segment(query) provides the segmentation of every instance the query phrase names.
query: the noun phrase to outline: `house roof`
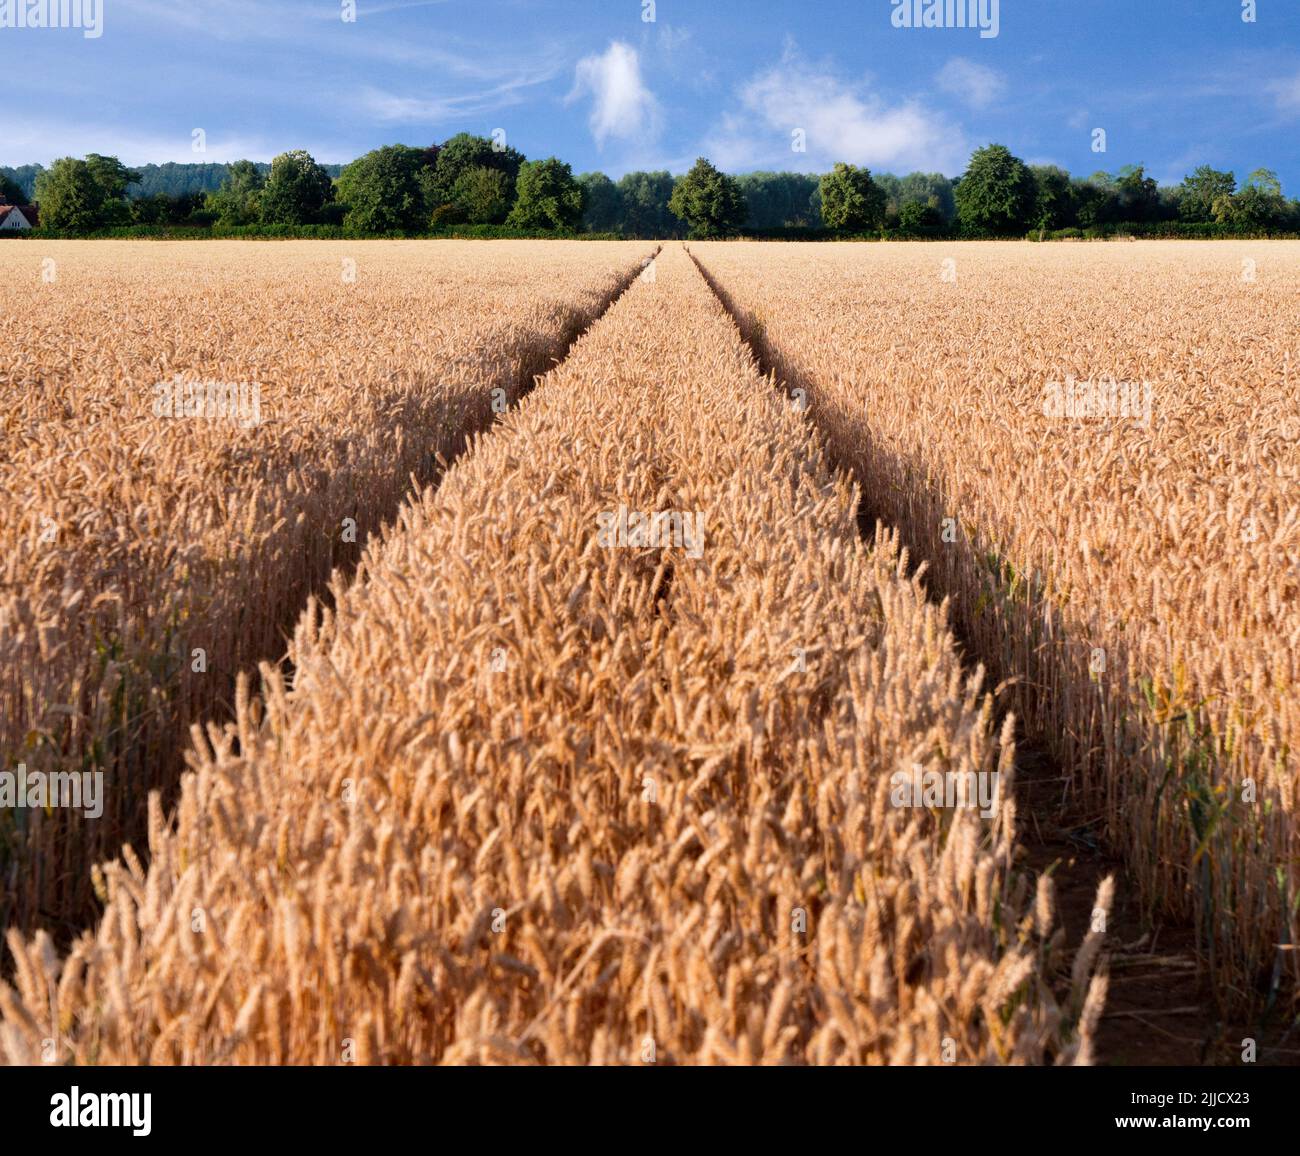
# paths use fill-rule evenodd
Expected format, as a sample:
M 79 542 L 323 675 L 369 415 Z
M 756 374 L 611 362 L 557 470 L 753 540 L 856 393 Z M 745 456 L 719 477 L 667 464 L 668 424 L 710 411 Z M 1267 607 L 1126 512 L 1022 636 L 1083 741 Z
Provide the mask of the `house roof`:
M 15 205 L 0 199 L 0 224 L 4 221 L 13 209 L 17 208 L 30 225 L 36 228 L 38 211 L 35 205 Z

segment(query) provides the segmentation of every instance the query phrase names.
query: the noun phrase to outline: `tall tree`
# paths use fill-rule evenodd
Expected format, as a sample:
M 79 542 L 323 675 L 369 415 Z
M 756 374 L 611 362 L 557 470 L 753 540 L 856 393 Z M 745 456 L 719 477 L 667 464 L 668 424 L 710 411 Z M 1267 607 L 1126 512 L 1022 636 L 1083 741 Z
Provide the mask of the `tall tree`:
M 140 180 L 141 174 L 137 171 L 127 168 L 118 158 L 89 152 L 85 159 L 97 183 L 103 191 L 106 200 L 122 201 L 126 199 L 129 185 Z
M 519 171 L 516 200 L 507 222 L 514 227 L 528 229 L 575 229 L 581 223 L 584 207 L 584 190 L 573 176 L 570 165 L 552 157 L 543 160 L 524 162 Z
M 266 182 L 266 178 L 260 165 L 248 160 L 238 160 L 226 166 L 226 175 L 219 189 L 207 195 L 206 207 L 222 225 L 247 225 L 255 223 L 259 218 L 259 199 Z
M 901 234 L 911 237 L 935 236 L 944 230 L 946 223 L 940 211 L 932 205 L 913 200 L 903 204 L 898 215 L 898 229 Z
M 260 198 L 260 216 L 263 223 L 297 225 L 315 223 L 321 220 L 326 205 L 334 199 L 332 179 L 307 151 L 295 150 L 281 154 L 273 159 L 270 173 Z
M 35 181 L 37 177 L 43 171 L 43 166 L 39 164 L 14 167 L 0 167 L 1 171 L 14 182 L 21 191 L 21 195 L 18 199 L 22 203 L 26 203 L 33 199 Z
M 1071 198 L 1072 214 L 1078 225 L 1086 228 L 1118 221 L 1118 198 L 1109 174 L 1101 173 L 1087 179 L 1071 181 Z
M 822 217 L 828 228 L 850 232 L 863 232 L 880 228 L 885 223 L 886 193 L 873 179 L 869 170 L 841 162 L 834 165 L 834 170 L 821 178 Z
M 674 178 L 668 171 L 638 172 L 627 173 L 617 184 L 623 203 L 623 232 L 628 236 L 642 238 L 667 238 L 681 235 L 682 221 L 671 211 L 670 204 L 675 184 Z
M 603 172 L 591 172 L 578 175 L 577 179 L 585 193 L 585 209 L 582 223 L 585 230 L 591 232 L 614 232 L 622 230 L 624 206 L 620 188 Z
M 129 223 L 132 217 L 126 198 L 127 186 L 139 176 L 114 157 L 91 153 L 83 161 L 65 157 L 37 176 L 36 195 L 42 206 L 42 225 L 54 229 L 81 232 Z
M 507 219 L 514 197 L 514 189 L 508 173 L 501 169 L 482 166 L 475 166 L 462 171 L 451 190 L 451 198 L 458 219 L 474 224 L 501 224 Z
M 59 159 L 37 176 L 35 194 L 41 206 L 41 224 L 43 228 L 76 233 L 92 231 L 103 226 L 105 214 L 105 194 L 95 176 L 95 171 L 87 161 L 68 157 Z
M 951 221 L 956 214 L 953 186 L 951 181 L 944 175 L 937 173 L 912 172 L 898 180 L 897 199 L 897 210 L 900 214 L 903 207 L 909 204 L 918 204 L 935 209 L 945 221 Z
M 686 176 L 676 184 L 669 202 L 670 211 L 689 225 L 690 237 L 709 238 L 733 234 L 743 227 L 748 213 L 744 195 L 735 179 L 721 172 L 705 158 L 699 158 Z
M 1251 172 L 1244 183 L 1243 188 L 1256 189 L 1266 196 L 1282 198 L 1282 188 L 1281 181 L 1273 170 L 1258 168 Z
M 1201 165 L 1185 178 L 1179 187 L 1179 215 L 1184 220 L 1192 222 L 1207 222 L 1213 220 L 1214 203 L 1222 196 L 1232 197 L 1236 190 L 1235 173 L 1217 170 L 1208 165 Z
M 428 215 L 421 179 L 426 157 L 425 150 L 401 145 L 391 145 L 372 150 L 345 167 L 338 180 L 337 196 L 348 206 L 344 222 L 349 229 L 365 233 L 413 232 L 426 226 Z
M 745 198 L 748 208 L 747 224 L 754 229 L 776 229 L 786 227 L 809 227 L 819 221 L 819 215 L 813 215 L 810 203 L 818 184 L 818 178 L 810 174 L 790 172 L 760 172 L 740 174 L 735 178 Z
M 1035 199 L 1031 223 L 1035 228 L 1052 230 L 1064 228 L 1073 224 L 1074 216 L 1070 176 L 1065 170 L 1053 165 L 1031 167 L 1035 188 Z
M 1248 176 L 1240 191 L 1234 195 L 1217 197 L 1213 210 L 1215 221 L 1237 228 L 1255 230 L 1286 227 L 1290 222 L 1290 208 L 1282 195 L 1282 186 L 1275 173 L 1266 169 L 1256 169 Z
M 1159 217 L 1160 200 L 1157 182 L 1146 175 L 1143 165 L 1132 165 L 1123 167 L 1117 176 L 1116 187 L 1119 199 L 1119 214 L 1124 221 L 1138 223 L 1154 221 Z
M 1036 191 L 1033 175 L 1023 161 L 1016 157 L 1004 146 L 994 144 L 977 150 L 973 153 L 967 168 L 956 187 L 955 196 L 958 213 L 963 226 L 979 231 L 1002 235 L 1022 234 L 1029 228 L 1035 205 Z
M 433 212 L 441 206 L 454 204 L 454 190 L 457 182 L 466 171 L 476 168 L 497 169 L 506 174 L 512 198 L 520 170 L 525 158 L 523 154 L 499 141 L 467 133 L 460 133 L 450 138 L 434 151 L 432 163 L 426 170 L 423 180 L 427 207 Z

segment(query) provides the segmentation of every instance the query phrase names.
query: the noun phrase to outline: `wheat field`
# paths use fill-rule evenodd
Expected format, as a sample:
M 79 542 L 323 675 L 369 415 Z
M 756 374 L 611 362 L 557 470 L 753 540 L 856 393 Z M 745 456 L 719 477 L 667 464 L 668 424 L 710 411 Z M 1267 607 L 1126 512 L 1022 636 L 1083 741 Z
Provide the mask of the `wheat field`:
M 189 726 L 232 707 L 237 672 L 279 655 L 308 594 L 323 588 L 334 568 L 354 564 L 367 535 L 394 517 L 414 478 L 421 485 L 552 364 L 638 270 L 651 245 L 506 242 L 444 248 L 437 261 L 410 242 L 113 244 L 58 243 L 0 248 L 0 272 L 8 283 L 32 286 L 32 307 L 19 312 L 0 343 L 0 429 L 9 452 L 0 464 L 0 741 L 0 766 L 44 774 L 102 772 L 105 814 L 91 823 L 70 811 L 0 811 L 0 925 L 80 927 L 92 901 L 88 869 L 144 835 L 148 791 L 177 784 Z
M 59 244 L 47 303 L 0 343 L 0 401 L 12 456 L 0 466 L 0 497 L 10 508 L 0 608 L 3 769 L 104 769 L 105 814 L 0 812 L 7 959 L 0 969 L 0 1062 L 135 1064 L 1094 1064 L 1108 991 L 1109 917 L 1124 886 L 1153 918 L 1191 920 L 1221 1009 L 1294 1000 L 1296 915 L 1297 400 L 1292 315 L 1300 278 L 1290 243 L 668 245 L 527 242 Z M 1051 749 L 1075 821 L 1120 854 L 1126 878 L 1101 880 L 1084 933 L 1067 936 L 1052 874 L 1025 865 L 1039 822 L 1017 788 L 1017 730 Z M 237 419 L 190 410 L 189 382 L 258 383 L 260 393 L 216 393 Z
M 665 252 L 532 394 L 368 545 L 354 578 L 336 577 L 331 607 L 309 605 L 289 647 L 292 678 L 265 664 L 260 697 L 242 679 L 233 725 L 197 728 L 174 822 L 153 797 L 147 851 L 95 871 L 105 915 L 62 956 L 47 933 L 9 933 L 15 984 L 0 989 L 0 1047 L 9 1062 L 29 1062 L 51 1046 L 60 1060 L 114 1063 L 782 1063 L 1086 1063 L 1106 990 L 1098 934 L 1069 950 L 1054 919 L 1050 879 L 1033 884 L 1011 864 L 1016 830 L 1010 728 L 995 726 L 980 672 L 963 670 L 944 620 L 890 535 L 859 539 L 855 488 L 830 466 L 807 424 L 762 378 L 737 330 L 683 251 Z M 1004 778 L 992 809 L 899 804 L 891 796 L 892 773 L 902 764 Z
M 1050 743 L 1096 832 L 1118 845 L 1149 912 L 1193 919 L 1224 1008 L 1280 1001 L 1297 976 L 1300 892 L 1295 790 L 1300 767 L 1300 334 L 1296 324 L 1300 248 L 1293 242 L 1142 242 L 1122 245 L 942 244 L 854 247 L 699 245 L 692 248 L 751 339 L 867 494 L 870 514 L 897 528 L 928 566 L 932 587 L 950 596 L 965 639 L 1013 688 L 1014 709 L 1033 734 Z

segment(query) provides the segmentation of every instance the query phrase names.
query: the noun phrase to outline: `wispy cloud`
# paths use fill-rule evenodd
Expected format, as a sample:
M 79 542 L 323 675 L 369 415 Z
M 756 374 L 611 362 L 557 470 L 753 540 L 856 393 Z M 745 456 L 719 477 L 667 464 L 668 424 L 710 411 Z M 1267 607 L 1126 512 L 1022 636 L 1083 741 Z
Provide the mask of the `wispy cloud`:
M 307 25 L 319 22 L 321 7 L 295 2 L 271 5 L 255 0 L 205 0 L 201 3 L 175 3 L 168 0 L 117 0 L 122 12 L 155 29 L 170 26 L 191 32 L 201 33 L 216 40 L 239 41 L 266 39 L 276 40 L 303 31 Z M 334 6 L 331 18 L 341 23 L 340 9 Z
M 435 37 L 427 34 L 427 21 L 407 22 L 407 27 L 424 29 L 423 33 L 403 35 L 393 28 L 395 21 L 380 18 L 423 9 L 444 7 L 449 0 L 408 0 L 368 7 L 359 3 L 355 22 L 343 22 L 339 4 L 314 0 L 284 0 L 272 5 L 263 0 L 205 0 L 201 3 L 179 4 L 166 0 L 115 0 L 137 23 L 156 28 L 171 27 L 216 42 L 259 42 L 264 49 L 286 60 L 327 59 L 349 64 L 365 61 L 415 69 L 436 69 L 439 75 L 473 81 L 496 81 L 511 75 L 541 76 L 547 80 L 557 75 L 566 54 L 550 38 L 527 38 L 507 46 L 488 38 L 475 38 L 440 29 Z
M 984 109 L 994 103 L 1003 95 L 1007 86 L 1005 77 L 994 68 L 960 57 L 954 57 L 947 62 L 935 77 L 940 89 L 960 99 L 976 109 Z
M 790 46 L 778 65 L 756 75 L 739 90 L 739 109 L 727 113 L 705 143 L 711 158 L 722 167 L 736 170 L 769 165 L 815 171 L 824 170 L 837 160 L 879 168 L 896 167 L 958 172 L 967 152 L 964 134 L 946 118 L 917 101 L 889 102 L 864 85 L 846 82 L 829 69 L 811 66 Z M 803 153 L 794 152 L 795 130 L 802 130 Z
M 360 91 L 358 98 L 360 109 L 374 120 L 382 122 L 419 123 L 434 124 L 495 111 L 521 103 L 524 99 L 523 90 L 542 82 L 535 79 L 523 78 L 504 82 L 490 88 L 458 95 L 403 95 L 368 86 Z
M 530 92 L 554 79 L 562 69 L 560 58 L 554 51 L 539 49 L 533 58 L 487 58 L 458 69 L 437 67 L 440 81 L 436 89 L 403 93 L 372 85 L 362 88 L 357 96 L 360 109 L 375 121 L 433 124 L 482 114 L 521 104 L 529 98 Z M 421 46 L 413 46 L 413 56 L 405 59 L 405 63 L 423 62 L 420 55 L 428 50 Z M 455 85 L 447 85 L 445 72 L 452 72 Z M 466 60 L 475 61 L 481 54 L 465 53 Z
M 1271 82 L 1266 87 L 1267 91 L 1273 96 L 1279 110 L 1289 113 L 1300 112 L 1300 70 L 1295 75 Z
M 609 138 L 646 141 L 654 138 L 659 129 L 659 108 L 657 100 L 643 81 L 638 52 L 625 42 L 613 41 L 604 53 L 585 56 L 576 65 L 574 86 L 567 99 L 570 103 L 588 95 L 593 99 L 589 122 L 592 134 L 598 145 L 602 147 Z

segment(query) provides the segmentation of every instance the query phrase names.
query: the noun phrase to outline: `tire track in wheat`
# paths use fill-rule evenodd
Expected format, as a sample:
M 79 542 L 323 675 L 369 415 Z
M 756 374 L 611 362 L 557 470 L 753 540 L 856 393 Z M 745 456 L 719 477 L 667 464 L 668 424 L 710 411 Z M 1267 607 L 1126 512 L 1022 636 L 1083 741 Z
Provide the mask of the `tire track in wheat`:
M 143 245 L 69 242 L 50 245 L 59 275 L 0 348 L 0 420 L 15 453 L 0 469 L 0 503 L 15 513 L 0 538 L 0 769 L 49 774 L 90 769 L 104 774 L 104 814 L 93 822 L 70 810 L 0 812 L 0 926 L 51 927 L 63 942 L 91 916 L 89 866 L 144 838 L 148 790 L 176 788 L 190 724 L 232 712 L 237 671 L 277 658 L 310 593 L 323 591 L 333 569 L 351 569 L 367 537 L 394 515 L 412 485 L 427 485 L 504 406 L 514 404 L 636 276 L 645 247 L 380 243 L 341 246 Z M 258 382 L 260 425 L 157 416 L 155 382 Z
M 569 357 L 367 549 L 354 581 L 302 617 L 293 641 L 294 686 L 264 668 L 265 698 L 240 694 L 235 727 L 199 732 L 174 821 L 153 804 L 148 868 L 129 855 L 100 874 L 107 916 L 61 960 L 48 938 L 11 936 L 16 986 L 0 988 L 0 1055 L 21 1063 L 52 1037 L 63 1059 L 166 1063 L 732 1063 L 1087 1062 L 1106 987 L 1090 937 L 1065 1000 L 1052 995 L 1056 969 L 1067 966 L 1048 888 L 1033 889 L 1011 865 L 1015 808 L 1008 791 L 987 821 L 968 809 L 893 805 L 890 776 L 903 763 L 1011 775 L 1013 744 L 991 729 L 991 701 L 960 666 L 940 608 L 929 604 L 892 539 L 868 549 L 856 536 L 856 494 L 762 380 L 738 332 L 680 249 L 671 248 L 573 348 Z M 678 516 L 680 532 L 610 541 L 599 533 L 617 511 Z

